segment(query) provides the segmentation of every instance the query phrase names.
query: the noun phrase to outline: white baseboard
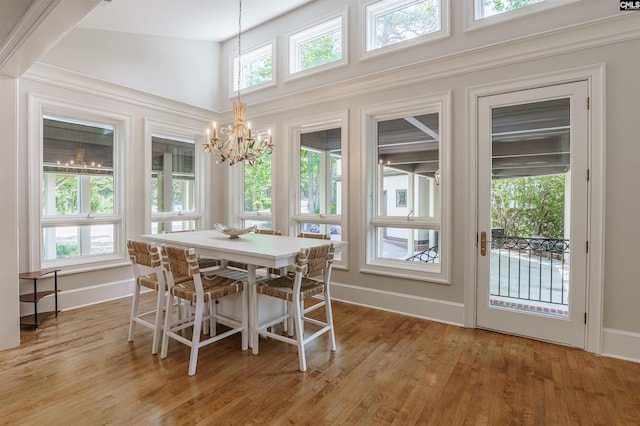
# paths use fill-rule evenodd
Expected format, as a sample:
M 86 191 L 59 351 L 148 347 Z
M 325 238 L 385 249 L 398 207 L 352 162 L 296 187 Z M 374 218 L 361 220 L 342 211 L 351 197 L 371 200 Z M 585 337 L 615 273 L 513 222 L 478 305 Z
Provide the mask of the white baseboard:
M 603 342 L 601 355 L 626 360 L 636 362 L 640 362 L 640 333 L 636 333 L 612 329 L 604 328 L 603 331 Z
M 464 326 L 464 304 L 456 303 L 381 290 L 373 289 L 334 282 L 331 285 L 331 299 L 362 306 L 401 314 L 459 326 Z

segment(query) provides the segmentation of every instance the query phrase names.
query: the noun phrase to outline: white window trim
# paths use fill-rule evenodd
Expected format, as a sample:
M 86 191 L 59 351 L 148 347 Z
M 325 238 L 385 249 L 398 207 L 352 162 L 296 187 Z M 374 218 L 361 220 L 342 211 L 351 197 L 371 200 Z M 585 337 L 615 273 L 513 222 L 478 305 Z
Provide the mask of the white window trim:
M 287 180 L 289 185 L 288 214 L 286 226 L 289 235 L 298 235 L 299 223 L 314 223 L 332 225 L 340 225 L 343 238 L 349 235 L 348 230 L 348 190 L 349 174 L 348 160 L 349 110 L 344 110 L 340 112 L 315 116 L 289 122 L 284 124 L 288 137 L 287 146 L 291 147 L 289 158 L 290 165 Z M 301 200 L 299 191 L 300 183 L 300 134 L 341 127 L 342 182 L 342 209 L 340 215 L 318 214 L 301 214 L 300 209 Z M 340 261 L 334 261 L 334 267 L 338 269 L 349 269 L 348 250 L 340 253 Z
M 185 221 L 192 220 L 196 221 L 198 229 L 205 229 L 206 225 L 203 213 L 205 199 L 203 182 L 205 181 L 202 175 L 205 169 L 204 164 L 204 150 L 200 148 L 204 143 L 201 129 L 178 126 L 156 120 L 144 118 L 144 154 L 145 174 L 144 181 L 145 219 L 144 228 L 147 233 L 151 233 L 152 222 L 161 221 Z M 180 213 L 176 212 L 168 212 L 152 213 L 151 200 L 152 160 L 152 138 L 155 133 L 186 140 L 193 140 L 195 153 L 194 166 L 195 177 L 194 188 L 194 210 Z
M 349 56 L 348 51 L 348 7 L 339 13 L 331 15 L 315 21 L 311 24 L 307 25 L 301 29 L 288 33 L 286 38 L 288 45 L 287 81 L 295 79 L 331 69 L 347 65 Z M 342 59 L 302 70 L 298 70 L 299 54 L 298 46 L 303 43 L 335 32 L 334 26 L 330 26 L 331 21 L 337 20 L 340 19 L 340 26 L 342 33 Z
M 396 51 L 421 45 L 445 38 L 450 37 L 450 29 L 449 4 L 450 0 L 440 0 L 440 30 L 407 40 L 393 44 L 368 50 L 368 45 L 371 38 L 368 26 L 368 19 L 367 7 L 381 0 L 372 0 L 361 4 L 359 21 L 361 25 L 360 50 L 360 59 L 364 60 L 377 57 L 383 55 Z M 401 3 L 411 4 L 419 0 L 397 0 Z
M 64 273 L 71 273 L 120 266 L 127 261 L 125 224 L 130 217 L 125 207 L 127 163 L 125 159 L 130 150 L 126 141 L 131 140 L 131 116 L 110 111 L 97 109 L 91 105 L 68 102 L 29 93 L 28 153 L 30 162 L 29 181 L 29 268 L 34 271 L 43 268 L 59 267 L 64 268 Z M 43 129 L 42 124 L 44 115 L 69 117 L 94 122 L 109 124 L 114 126 L 114 190 L 116 194 L 114 201 L 114 215 L 89 217 L 79 216 L 53 219 L 44 217 L 42 213 L 42 195 L 41 188 L 43 176 L 42 165 L 42 147 Z M 114 253 L 103 255 L 91 255 L 45 261 L 42 257 L 43 238 L 42 233 L 43 225 L 60 225 L 69 226 L 98 224 L 107 223 L 114 225 Z
M 262 50 L 266 51 L 269 46 L 271 47 L 272 69 L 272 76 L 271 80 L 266 82 L 247 87 L 240 87 L 241 93 L 248 93 L 276 85 L 277 68 L 276 51 L 276 40 L 270 40 L 270 41 L 246 50 L 242 55 L 242 63 L 245 64 L 263 56 Z M 238 78 L 236 70 L 236 63 L 238 56 L 236 51 L 229 56 L 229 72 L 231 77 L 229 83 L 229 97 L 232 98 L 237 96 L 237 86 Z
M 582 0 L 548 0 L 517 9 L 485 17 L 475 18 L 477 8 L 481 7 L 481 0 L 470 0 L 464 2 L 464 14 L 465 32 L 498 24 L 528 16 L 546 10 L 551 9 L 572 3 L 577 2 Z
M 242 227 L 245 220 L 260 221 L 271 221 L 274 230 L 279 230 L 275 221 L 277 207 L 276 198 L 278 190 L 275 184 L 275 172 L 277 165 L 275 150 L 271 155 L 271 184 L 272 202 L 270 214 L 252 213 L 248 213 L 244 212 L 244 163 L 242 167 L 239 166 L 229 167 L 230 191 L 228 196 L 229 202 L 229 206 L 228 217 L 231 218 L 227 225 L 234 227 Z M 252 123 L 252 128 L 258 129 L 259 134 L 264 134 L 268 132 L 262 129 L 274 129 L 276 124 L 272 123 L 267 125 L 259 123 L 255 127 Z M 272 136 L 277 146 L 283 146 L 276 141 L 278 141 L 277 135 L 272 131 Z
M 362 192 L 365 196 L 366 202 L 365 216 L 360 223 L 361 246 L 366 248 L 359 253 L 359 272 L 448 284 L 450 283 L 451 267 L 451 182 L 450 138 L 451 130 L 451 93 L 447 91 L 429 96 L 404 99 L 397 101 L 368 106 L 361 109 L 361 133 L 366 141 L 365 152 L 361 160 L 361 170 L 366 171 L 362 184 Z M 429 112 L 438 112 L 440 117 L 440 131 L 441 209 L 439 218 L 404 217 L 400 218 L 375 216 L 376 188 L 377 169 L 371 165 L 377 165 L 377 147 L 376 122 Z M 376 226 L 392 226 L 440 230 L 439 245 L 440 261 L 439 266 L 417 262 L 395 261 L 391 259 L 377 259 L 375 253 Z

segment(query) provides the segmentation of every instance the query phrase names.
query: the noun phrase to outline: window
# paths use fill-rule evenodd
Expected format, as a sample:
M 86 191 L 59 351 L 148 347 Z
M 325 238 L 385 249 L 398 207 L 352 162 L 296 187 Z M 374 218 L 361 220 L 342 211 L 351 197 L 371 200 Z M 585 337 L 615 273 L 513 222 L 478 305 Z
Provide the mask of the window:
M 292 74 L 324 65 L 337 62 L 344 63 L 343 16 L 337 17 L 294 34 L 289 37 L 289 72 Z
M 243 209 L 240 218 L 243 222 L 244 227 L 255 226 L 261 229 L 273 229 L 272 214 L 272 168 L 271 155 L 266 155 L 258 162 L 252 166 L 244 163 L 242 168 L 243 178 Z
M 233 60 L 233 92 L 238 91 L 238 82 L 240 85 L 240 89 L 248 88 L 268 83 L 273 81 L 274 72 L 273 67 L 273 43 L 269 44 L 242 54 L 240 58 L 236 56 Z M 238 70 L 241 62 L 242 69 Z M 237 77 L 240 72 L 240 78 Z
M 171 232 L 198 229 L 200 215 L 197 201 L 196 180 L 196 145 L 194 139 L 172 135 L 152 133 L 151 140 L 151 233 Z
M 122 223 L 118 197 L 116 149 L 117 149 L 116 124 L 107 119 L 86 120 L 69 115 L 42 114 L 42 153 L 41 210 L 40 223 L 42 236 L 41 263 L 48 266 L 104 260 L 118 254 L 118 244 Z
M 297 223 L 296 233 L 303 232 L 308 233 L 329 234 L 332 240 L 342 240 L 341 224 L 343 187 L 342 182 L 342 131 L 341 127 L 299 133 L 299 176 L 297 213 L 295 218 Z
M 466 10 L 465 15 L 467 24 L 466 25 L 467 29 L 473 29 L 473 28 L 505 21 L 511 19 L 524 16 L 547 9 L 578 1 L 581 0 L 474 0 L 464 4 Z
M 347 180 L 347 160 L 348 110 L 339 115 L 316 116 L 313 123 L 302 121 L 290 127 L 289 132 L 293 137 L 295 154 L 291 156 L 290 181 L 296 196 L 289 210 L 290 221 L 289 234 L 294 235 L 301 233 L 327 234 L 333 242 L 342 240 L 346 230 L 343 218 L 347 217 L 346 211 L 348 198 L 347 186 L 342 183 Z M 336 253 L 334 266 L 347 267 L 347 252 Z
M 436 36 L 444 35 L 447 31 L 448 23 L 446 19 L 447 2 L 440 0 L 382 0 L 370 4 L 365 7 L 366 47 L 367 52 L 420 38 L 432 39 Z
M 391 275 L 395 274 L 434 281 L 446 281 L 448 264 L 447 252 L 449 195 L 447 134 L 448 126 L 443 116 L 448 104 L 448 95 L 423 105 L 389 107 L 388 111 L 366 113 L 368 149 L 368 169 L 367 186 L 369 195 L 368 220 L 365 233 L 367 249 L 365 271 Z

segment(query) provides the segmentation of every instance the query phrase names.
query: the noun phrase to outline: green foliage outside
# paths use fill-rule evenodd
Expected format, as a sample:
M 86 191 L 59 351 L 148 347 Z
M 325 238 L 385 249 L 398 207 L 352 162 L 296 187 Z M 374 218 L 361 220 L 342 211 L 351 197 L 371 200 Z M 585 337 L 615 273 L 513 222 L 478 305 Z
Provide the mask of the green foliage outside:
M 504 228 L 504 236 L 559 238 L 564 238 L 564 210 L 565 188 L 565 175 L 552 175 L 521 178 L 494 179 L 492 183 L 492 228 Z
M 272 59 L 270 56 L 262 60 L 251 62 L 243 66 L 241 79 L 243 83 L 241 87 L 250 87 L 273 80 L 272 63 Z
M 320 213 L 319 185 L 318 178 L 320 174 L 320 157 L 319 153 L 301 148 L 300 153 L 300 189 L 302 197 L 308 201 L 307 207 L 309 213 L 317 214 Z
M 384 15 L 379 16 L 376 23 L 376 47 L 382 47 L 417 37 L 436 31 L 440 30 L 439 5 L 439 1 L 432 0 L 428 0 Z
M 79 252 L 78 245 L 74 244 L 73 245 L 67 244 L 56 244 L 56 259 L 65 258 L 79 256 Z
M 342 57 L 342 31 L 337 32 L 320 37 L 303 44 L 300 49 L 301 66 L 301 70 L 308 69 L 317 66 L 340 60 Z
M 271 155 L 264 156 L 261 162 L 258 162 L 251 166 L 245 164 L 244 169 L 244 211 L 251 212 L 263 210 L 269 210 L 271 206 Z
M 71 215 L 80 213 L 79 201 L 79 175 L 64 174 L 56 175 L 56 215 Z M 90 181 L 90 200 L 91 212 L 101 214 L 106 214 L 113 213 L 114 209 L 114 201 L 113 180 L 113 176 L 91 176 Z
M 305 149 L 301 149 L 300 154 L 300 188 L 302 199 L 307 200 L 308 213 L 315 214 L 337 214 L 337 201 L 336 197 L 337 191 L 337 183 L 335 179 L 337 172 L 337 167 L 338 156 L 330 155 L 330 169 L 325 172 L 330 173 L 332 183 L 329 189 L 329 206 L 321 212 L 321 195 L 320 190 L 323 183 L 321 179 L 323 175 L 321 169 L 321 154 L 317 152 Z
M 91 178 L 90 188 L 91 212 L 98 214 L 112 214 L 114 211 L 114 195 L 113 176 L 99 176 Z
M 545 0 L 485 0 L 484 5 L 499 13 L 505 12 L 527 6 L 544 1 Z

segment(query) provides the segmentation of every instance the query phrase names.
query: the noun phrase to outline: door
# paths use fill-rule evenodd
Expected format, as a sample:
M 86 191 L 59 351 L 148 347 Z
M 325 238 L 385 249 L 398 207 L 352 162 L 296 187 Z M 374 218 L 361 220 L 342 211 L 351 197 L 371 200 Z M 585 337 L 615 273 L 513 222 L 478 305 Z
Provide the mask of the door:
M 478 259 L 476 323 L 478 327 L 584 348 L 585 342 L 588 199 L 588 83 L 583 81 L 482 97 L 478 102 Z

